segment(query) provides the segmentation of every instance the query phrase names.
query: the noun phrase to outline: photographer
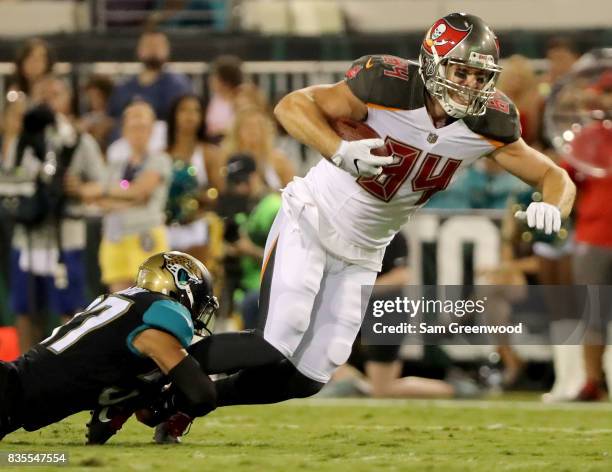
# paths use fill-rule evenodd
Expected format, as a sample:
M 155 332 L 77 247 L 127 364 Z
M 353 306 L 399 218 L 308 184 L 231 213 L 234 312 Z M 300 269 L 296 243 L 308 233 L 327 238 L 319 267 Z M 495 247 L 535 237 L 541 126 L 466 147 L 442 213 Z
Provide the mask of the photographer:
M 230 157 L 227 163 L 226 192 L 220 196 L 216 211 L 225 219 L 225 258 L 224 262 L 225 280 L 223 297 L 225 302 L 224 314 L 232 314 L 234 301 L 242 300 L 241 312 L 245 329 L 251 329 L 257 325 L 257 306 L 260 281 L 260 271 L 263 260 L 265 241 L 280 206 L 280 194 L 269 191 L 258 172 L 255 160 L 248 154 L 237 154 Z
M 61 316 L 68 317 L 84 306 L 84 290 L 85 270 L 83 266 L 83 251 L 86 240 L 86 230 L 81 203 L 84 194 L 99 185 L 104 175 L 104 164 L 98 145 L 89 134 L 78 134 L 68 119 L 71 100 L 70 89 L 64 81 L 54 76 L 48 76 L 38 81 L 32 91 L 32 102 L 24 115 L 21 133 L 11 146 L 4 149 L 2 207 L 15 224 L 11 253 L 11 282 L 10 301 L 13 312 L 17 315 L 16 325 L 20 335 L 20 349 L 25 351 L 42 339 L 46 325 L 44 312 L 47 307 Z M 11 179 L 21 183 L 31 184 L 31 194 L 10 195 Z M 25 98 L 12 95 L 17 101 Z

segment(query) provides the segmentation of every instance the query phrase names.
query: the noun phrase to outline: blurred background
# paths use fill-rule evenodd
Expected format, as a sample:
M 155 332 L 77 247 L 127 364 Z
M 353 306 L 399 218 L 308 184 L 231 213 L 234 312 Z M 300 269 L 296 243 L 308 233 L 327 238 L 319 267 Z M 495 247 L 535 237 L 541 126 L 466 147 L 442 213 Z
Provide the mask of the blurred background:
M 485 1 L 357 0 L 0 0 L 0 359 L 11 359 L 42 339 L 53 327 L 82 308 L 101 292 L 129 287 L 140 262 L 152 253 L 173 248 L 201 258 L 213 272 L 222 310 L 217 329 L 243 329 L 256 325 L 259 272 L 266 237 L 280 204 L 280 190 L 295 176 L 303 176 L 320 157 L 285 135 L 271 113 L 275 103 L 288 92 L 308 85 L 340 81 L 353 60 L 365 54 L 389 54 L 416 60 L 424 33 L 434 20 L 455 10 L 480 15 L 499 34 L 503 71 L 497 86 L 518 105 L 524 140 L 569 170 L 579 187 L 579 198 L 573 218 L 554 239 L 531 231 L 511 216 L 539 197 L 538 193 L 484 159 L 458 177 L 450 190 L 435 195 L 389 249 L 380 283 L 526 285 L 612 284 L 612 211 L 600 206 L 610 195 L 609 159 L 612 155 L 610 142 L 612 13 L 606 0 Z M 524 388 L 547 393 L 548 400 L 605 399 L 606 328 L 580 346 L 545 346 L 515 346 L 502 339 L 493 346 L 405 346 L 380 354 L 356 346 L 352 364 L 339 375 L 333 395 L 414 396 L 457 396 Z M 393 363 L 393 378 L 422 376 L 421 382 L 391 386 L 367 366 Z M 517 310 L 513 303 L 500 301 L 510 318 Z

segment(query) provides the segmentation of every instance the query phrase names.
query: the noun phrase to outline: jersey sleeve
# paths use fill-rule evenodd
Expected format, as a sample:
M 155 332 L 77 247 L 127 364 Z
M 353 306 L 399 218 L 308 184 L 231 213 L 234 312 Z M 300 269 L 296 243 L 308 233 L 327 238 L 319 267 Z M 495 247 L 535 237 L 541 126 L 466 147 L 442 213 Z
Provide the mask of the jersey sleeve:
M 190 313 L 187 308 L 175 301 L 171 300 L 158 300 L 151 304 L 148 309 L 144 312 L 143 319 L 143 324 L 130 333 L 127 340 L 128 347 L 134 354 L 141 355 L 133 345 L 133 340 L 138 334 L 147 329 L 158 329 L 167 332 L 175 337 L 184 348 L 189 346 L 193 338 L 194 332 L 194 328 Z
M 355 96 L 368 105 L 375 105 L 393 109 L 414 109 L 423 106 L 423 84 L 418 71 L 418 66 L 400 57 L 388 55 L 368 55 L 355 60 L 344 76 L 347 84 Z
M 518 140 L 521 135 L 521 129 L 519 113 L 517 108 L 511 100 L 505 95 L 499 91 L 489 101 L 484 115 L 463 119 L 471 130 L 487 139 L 495 142 L 497 147 L 512 143 Z
M 376 79 L 380 77 L 380 68 L 377 60 L 374 67 L 375 56 L 362 56 L 362 57 L 354 61 L 348 70 L 345 74 L 345 77 L 347 84 L 355 96 L 365 103 L 369 102 L 371 91 Z M 369 67 L 365 68 L 367 64 Z

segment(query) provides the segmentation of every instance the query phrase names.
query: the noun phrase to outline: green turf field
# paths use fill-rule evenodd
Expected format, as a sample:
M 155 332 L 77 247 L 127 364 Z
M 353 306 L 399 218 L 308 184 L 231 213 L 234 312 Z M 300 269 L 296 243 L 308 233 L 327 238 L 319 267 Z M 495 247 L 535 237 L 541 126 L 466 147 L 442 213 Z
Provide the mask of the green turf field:
M 82 414 L 35 433 L 17 432 L 5 438 L 0 447 L 1 452 L 35 452 L 68 451 L 69 467 L 119 471 L 213 471 L 217 472 L 292 470 L 341 471 L 407 470 L 458 471 L 612 471 L 612 408 L 609 403 L 589 404 L 543 405 L 536 401 L 388 401 L 351 399 L 297 401 L 270 406 L 224 408 L 195 423 L 180 446 L 158 446 L 151 443 L 151 430 L 131 419 L 107 446 L 84 447 L 84 425 L 89 415 Z M 42 466 L 32 470 L 48 470 Z

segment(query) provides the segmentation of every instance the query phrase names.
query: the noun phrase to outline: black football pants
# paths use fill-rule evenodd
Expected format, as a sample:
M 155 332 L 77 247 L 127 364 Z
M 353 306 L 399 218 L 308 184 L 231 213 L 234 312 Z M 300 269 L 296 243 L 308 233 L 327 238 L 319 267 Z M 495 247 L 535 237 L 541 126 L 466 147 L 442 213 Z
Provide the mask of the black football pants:
M 217 393 L 217 405 L 222 406 L 242 404 L 263 404 L 279 402 L 293 398 L 303 398 L 316 394 L 325 384 L 313 380 L 303 375 L 275 348 L 265 340 L 259 331 L 241 331 L 243 332 L 225 333 L 209 336 L 189 347 L 187 351 L 198 360 L 204 372 L 208 374 L 227 373 L 232 375 L 215 382 Z
M 18 372 L 14 364 L 0 361 L 0 440 L 6 435 L 20 428 L 21 424 L 19 420 L 20 414 L 21 404 L 20 400 L 21 396 L 21 386 L 19 381 Z

